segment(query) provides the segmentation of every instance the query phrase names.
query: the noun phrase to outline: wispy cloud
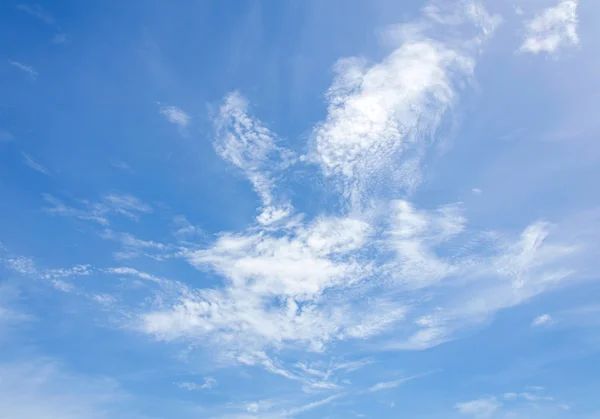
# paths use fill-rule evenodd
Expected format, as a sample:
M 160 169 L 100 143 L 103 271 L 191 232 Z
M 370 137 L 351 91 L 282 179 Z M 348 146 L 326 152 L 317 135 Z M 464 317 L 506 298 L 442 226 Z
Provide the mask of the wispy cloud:
M 186 112 L 179 108 L 175 106 L 161 106 L 159 113 L 164 116 L 169 122 L 179 126 L 181 128 L 187 127 L 190 121 L 190 116 Z
M 93 221 L 105 226 L 110 224 L 108 216 L 115 215 L 121 215 L 136 221 L 138 220 L 140 214 L 147 214 L 153 212 L 152 207 L 132 195 L 124 194 L 109 194 L 105 195 L 97 202 L 92 202 L 85 200 L 79 202 L 81 208 L 77 208 L 69 206 L 59 199 L 49 194 L 43 194 L 44 199 L 50 206 L 43 209 L 48 213 L 54 215 L 78 218 L 79 219 Z
M 338 395 L 333 395 L 326 398 L 309 403 L 305 405 L 290 409 L 290 410 L 286 411 L 284 416 L 288 417 L 292 417 L 301 413 L 312 410 L 314 409 L 328 404 L 344 396 L 341 394 L 336 394 Z
M 368 388 L 366 391 L 370 393 L 385 390 L 392 389 L 397 387 L 417 377 L 406 377 L 408 378 L 404 378 L 396 380 L 390 381 L 380 382 Z
M 279 201 L 274 195 L 277 172 L 290 164 L 294 157 L 291 152 L 278 146 L 276 136 L 257 119 L 248 114 L 248 101 L 236 91 L 226 96 L 214 121 L 217 132 L 217 137 L 214 144 L 217 153 L 224 159 L 239 168 L 249 180 L 262 201 L 263 207 L 261 213 L 257 218 L 261 224 L 266 225 L 277 223 L 291 214 L 292 209 L 289 203 Z
M 532 326 L 537 327 L 550 324 L 553 320 L 550 314 L 544 314 L 535 318 L 532 322 Z
M 213 388 L 217 382 L 214 378 L 210 377 L 205 377 L 203 383 L 199 384 L 194 382 L 180 382 L 176 383 L 177 387 L 190 391 L 205 390 Z
M 577 29 L 578 21 L 577 12 L 578 0 L 563 0 L 557 6 L 548 8 L 538 14 L 526 24 L 526 38 L 518 50 L 521 52 L 526 52 L 536 54 L 543 52 L 551 54 L 568 47 L 574 47 L 579 45 L 580 41 Z
M 24 163 L 32 169 L 45 175 L 50 176 L 51 176 L 51 174 L 48 169 L 37 162 L 30 156 L 22 151 L 23 160 L 24 158 Z
M 503 405 L 495 399 L 497 398 L 484 398 L 465 402 L 458 403 L 454 406 L 462 414 L 484 419 L 490 418 L 494 413 L 498 409 Z
M 481 398 L 466 402 L 457 403 L 455 407 L 462 414 L 482 419 L 495 418 L 524 417 L 532 417 L 532 413 L 536 412 L 533 417 L 555 417 L 555 413 L 560 413 L 569 408 L 567 404 L 561 403 L 557 403 L 553 397 L 544 393 L 544 387 L 534 386 L 528 387 L 529 391 L 505 393 L 499 397 L 494 396 Z M 498 401 L 500 397 L 504 402 Z
M 105 229 L 101 234 L 101 237 L 108 240 L 113 240 L 120 243 L 122 246 L 122 250 L 115 253 L 114 255 L 116 259 L 123 260 L 135 258 L 143 255 L 158 260 L 163 260 L 165 251 L 168 249 L 168 246 L 159 242 L 151 240 L 144 240 L 134 236 L 130 233 L 122 232 L 115 232 L 109 229 Z
M 12 60 L 8 60 L 8 63 L 22 71 L 28 74 L 28 75 L 31 79 L 35 81 L 38 75 L 37 71 L 31 66 L 20 63 Z
M 446 111 L 457 101 L 460 82 L 472 75 L 477 49 L 472 48 L 493 31 L 497 18 L 490 16 L 481 8 L 470 6 L 461 13 L 456 12 L 447 20 L 436 7 L 429 7 L 422 20 L 395 29 L 399 46 L 379 63 L 370 66 L 364 58 L 354 57 L 341 60 L 334 66 L 337 76 L 327 94 L 328 118 L 316 127 L 312 136 L 312 159 L 320 165 L 324 175 L 338 183 L 345 198 L 357 209 L 363 206 L 367 192 L 372 200 L 375 194 L 390 193 L 390 183 L 396 189 L 413 190 L 421 181 L 419 163 L 423 152 L 433 141 L 432 136 Z M 434 26 L 474 24 L 480 28 L 480 34 L 474 39 L 465 39 L 445 44 L 426 34 Z
M 221 348 L 220 355 L 231 361 L 260 366 L 275 374 L 303 382 L 304 388 L 338 386 L 324 378 L 306 379 L 303 373 L 275 365 L 271 354 L 283 347 L 322 352 L 335 342 L 382 337 L 376 348 L 412 350 L 426 349 L 452 339 L 462 330 L 485 322 L 498 310 L 514 306 L 552 289 L 574 273 L 568 263 L 579 247 L 552 236 L 553 225 L 534 221 L 520 232 L 506 233 L 472 229 L 459 203 L 429 209 L 377 192 L 378 186 L 399 185 L 394 161 L 415 161 L 406 149 L 428 144 L 443 115 L 452 104 L 471 75 L 480 47 L 499 22 L 476 5 L 446 17 L 440 9 L 428 8 L 418 24 L 396 28 L 396 49 L 379 64 L 369 65 L 358 59 L 343 60 L 327 97 L 330 105 L 326 120 L 314 128 L 311 144 L 312 161 L 318 163 L 327 178 L 336 179 L 348 206 L 339 215 L 309 217 L 298 212 L 291 222 L 269 224 L 260 220 L 241 232 L 222 232 L 209 244 L 182 249 L 176 254 L 198 269 L 218 274 L 224 279 L 224 286 L 197 289 L 172 300 L 158 310 L 145 310 L 139 317 L 139 329 L 162 340 L 180 339 Z M 236 92 L 226 96 L 215 119 L 217 154 L 237 167 L 246 176 L 261 199 L 261 213 L 284 204 L 277 178 L 296 158 L 278 144 L 277 136 L 249 113 L 248 101 Z M 452 39 L 446 42 L 426 34 L 430 28 L 451 27 Z M 430 296 L 417 301 L 399 296 L 417 292 Z M 462 27 L 469 36 L 460 37 Z M 451 290 L 442 286 L 452 282 Z
M 16 6 L 17 9 L 30 15 L 50 25 L 55 25 L 55 20 L 53 16 L 39 5 L 37 4 L 31 5 L 20 4 Z

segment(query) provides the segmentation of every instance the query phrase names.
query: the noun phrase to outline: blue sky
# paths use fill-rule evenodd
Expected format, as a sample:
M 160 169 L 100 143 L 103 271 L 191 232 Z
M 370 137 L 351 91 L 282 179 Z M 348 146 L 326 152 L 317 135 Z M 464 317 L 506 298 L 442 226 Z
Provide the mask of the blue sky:
M 0 8 L 0 243 L 0 419 L 200 418 L 219 419 L 353 418 L 600 419 L 600 285 L 596 269 L 600 213 L 596 179 L 600 177 L 600 123 L 596 113 L 600 84 L 599 11 L 596 2 L 581 0 L 416 1 L 358 0 L 257 2 L 241 1 L 4 3 Z

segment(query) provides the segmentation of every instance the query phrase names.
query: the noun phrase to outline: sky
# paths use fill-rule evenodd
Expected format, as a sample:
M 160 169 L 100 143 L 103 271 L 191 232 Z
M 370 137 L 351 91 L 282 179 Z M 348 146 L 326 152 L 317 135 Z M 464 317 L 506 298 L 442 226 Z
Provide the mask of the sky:
M 0 5 L 0 177 L 0 419 L 310 419 L 314 418 L 537 419 L 600 419 L 600 287 L 597 258 L 600 235 L 600 120 L 596 114 L 600 87 L 600 3 L 589 0 L 396 0 L 176 1 L 67 1 L 33 3 L 6 1 Z

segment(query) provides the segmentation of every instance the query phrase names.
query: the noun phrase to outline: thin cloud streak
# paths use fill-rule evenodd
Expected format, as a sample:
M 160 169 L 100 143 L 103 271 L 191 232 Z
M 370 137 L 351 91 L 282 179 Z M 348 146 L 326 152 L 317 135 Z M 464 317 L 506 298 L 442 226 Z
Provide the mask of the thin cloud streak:
M 22 151 L 22 154 L 24 163 L 32 169 L 38 172 L 48 176 L 52 176 L 49 170 L 37 162 L 30 156 Z
M 8 60 L 8 63 L 22 71 L 28 74 L 30 78 L 34 81 L 37 79 L 38 74 L 36 70 L 32 67 L 12 60 Z

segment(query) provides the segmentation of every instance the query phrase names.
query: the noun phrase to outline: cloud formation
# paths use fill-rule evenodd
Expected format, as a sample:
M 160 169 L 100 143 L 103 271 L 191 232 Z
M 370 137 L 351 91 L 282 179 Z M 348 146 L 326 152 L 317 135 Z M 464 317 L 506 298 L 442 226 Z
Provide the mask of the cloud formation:
M 463 3 L 449 15 L 434 5 L 425 9 L 423 18 L 416 23 L 393 28 L 392 37 L 398 46 L 379 63 L 371 64 L 359 58 L 342 59 L 336 66 L 337 75 L 326 96 L 329 106 L 326 119 L 312 130 L 309 164 L 317 163 L 323 175 L 339 186 L 343 205 L 340 213 L 310 217 L 296 211 L 291 202 L 282 199 L 277 177 L 296 160 L 293 154 L 279 145 L 277 138 L 258 118 L 250 115 L 248 102 L 238 91 L 226 95 L 215 119 L 217 153 L 245 175 L 262 201 L 256 222 L 241 232 L 221 232 L 206 246 L 181 248 L 177 255 L 199 270 L 222 278 L 222 286 L 184 290 L 163 300 L 161 308 L 140 312 L 138 328 L 160 340 L 192 342 L 221 348 L 220 355 L 230 361 L 261 366 L 274 373 L 295 380 L 298 375 L 275 365 L 274 354 L 288 348 L 320 353 L 337 342 L 379 339 L 379 349 L 423 350 L 455 338 L 462 331 L 484 323 L 498 310 L 513 307 L 552 289 L 575 273 L 568 263 L 580 248 L 550 235 L 556 226 L 536 220 L 519 232 L 505 233 L 472 229 L 458 202 L 429 209 L 398 197 L 419 184 L 420 153 L 430 145 L 443 115 L 452 106 L 471 75 L 481 46 L 500 21 L 477 5 Z M 445 40 L 427 34 L 434 27 L 454 34 Z
M 162 115 L 171 123 L 177 125 L 181 128 L 187 127 L 190 121 L 190 116 L 186 112 L 179 108 L 175 106 L 162 106 L 159 111 L 161 115 Z
M 328 104 L 327 118 L 314 129 L 311 148 L 312 158 L 321 166 L 324 176 L 334 180 L 340 188 L 344 198 L 355 208 L 360 208 L 383 192 L 396 193 L 416 188 L 421 181 L 419 163 L 425 150 L 433 141 L 433 136 L 443 116 L 458 98 L 459 82 L 467 80 L 472 74 L 478 49 L 473 48 L 492 33 L 499 20 L 478 6 L 461 4 L 456 9 L 465 6 L 463 13 L 456 11 L 450 20 L 442 19 L 438 8 L 430 5 L 421 21 L 396 27 L 392 32 L 400 45 L 379 63 L 371 64 L 364 58 L 356 57 L 342 59 L 335 65 L 336 77 L 326 96 Z M 475 37 L 446 42 L 427 36 L 431 26 L 476 26 L 480 31 Z
M 135 221 L 139 219 L 140 214 L 147 214 L 153 212 L 153 208 L 132 195 L 111 193 L 102 196 L 100 200 L 96 202 L 91 202 L 86 200 L 78 201 L 80 208 L 71 207 L 59 199 L 51 195 L 47 194 L 42 195 L 44 199 L 50 206 L 43 208 L 47 213 L 53 215 L 77 218 L 83 220 L 93 221 L 99 224 L 106 226 L 110 224 L 109 217 L 113 215 L 119 215 L 124 216 Z
M 237 92 L 233 92 L 226 96 L 214 121 L 217 135 L 214 145 L 219 156 L 240 169 L 252 185 L 262 202 L 261 211 L 257 218 L 260 224 L 267 225 L 276 223 L 291 214 L 292 209 L 289 203 L 278 200 L 275 195 L 275 183 L 279 172 L 288 167 L 295 157 L 291 152 L 277 145 L 277 140 L 274 134 L 259 121 L 248 114 L 248 101 Z
M 8 63 L 22 71 L 26 73 L 27 73 L 31 80 L 35 81 L 37 79 L 38 73 L 33 67 L 16 61 L 10 60 L 8 60 Z
M 38 172 L 48 176 L 52 176 L 51 175 L 48 169 L 37 162 L 30 156 L 22 151 L 23 160 L 26 165 L 32 169 Z
M 519 49 L 520 52 L 538 54 L 544 52 L 549 54 L 553 54 L 565 48 L 578 46 L 580 42 L 579 36 L 577 30 L 578 21 L 577 10 L 578 4 L 577 0 L 563 0 L 558 5 L 546 9 L 536 15 L 533 19 L 526 23 L 526 37 Z

